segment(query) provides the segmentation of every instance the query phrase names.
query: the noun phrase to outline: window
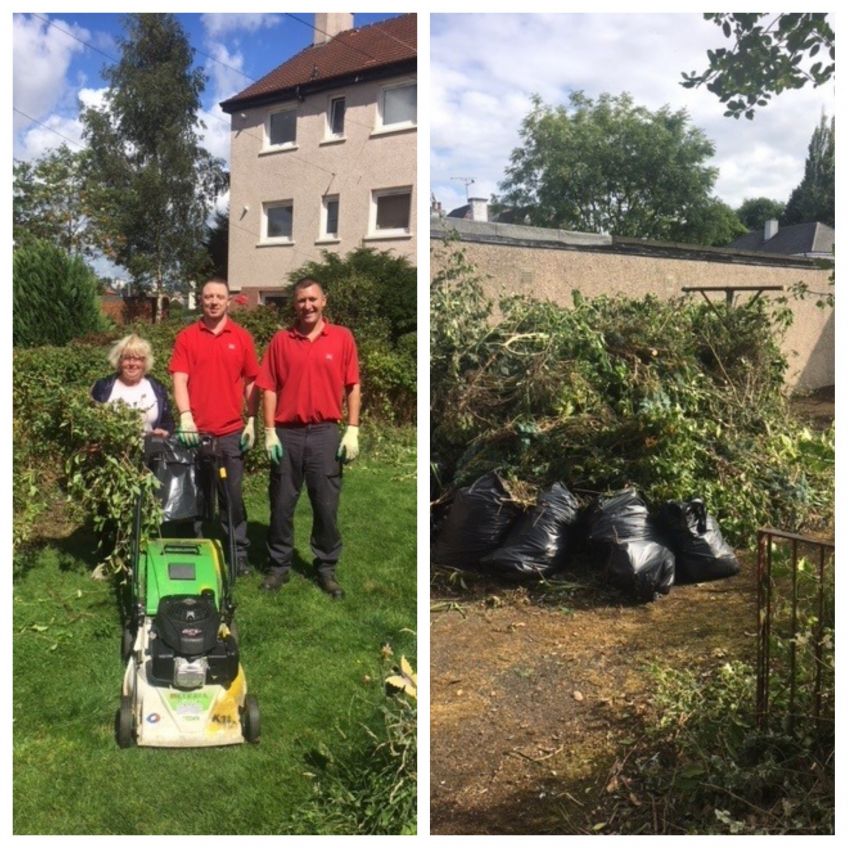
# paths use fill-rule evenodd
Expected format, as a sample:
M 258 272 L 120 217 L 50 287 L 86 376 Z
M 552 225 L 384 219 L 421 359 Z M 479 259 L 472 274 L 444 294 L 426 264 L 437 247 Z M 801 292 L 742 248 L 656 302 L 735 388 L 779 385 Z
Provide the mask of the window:
M 293 211 L 293 201 L 276 202 L 263 205 L 263 214 L 265 222 L 264 231 L 264 241 L 288 242 L 292 241 Z
M 372 204 L 370 233 L 372 237 L 401 236 L 409 235 L 410 230 L 411 197 L 412 191 L 410 186 L 402 188 L 381 190 L 372 192 Z
M 382 128 L 399 128 L 415 126 L 417 118 L 417 84 L 413 82 L 384 88 L 380 100 L 380 121 Z
M 339 225 L 339 198 L 337 194 L 333 196 L 325 196 L 322 200 L 322 213 L 321 238 L 326 239 L 338 239 Z
M 269 114 L 266 128 L 267 136 L 268 147 L 294 146 L 296 138 L 296 124 L 297 112 L 295 108 L 283 109 Z
M 345 97 L 335 97 L 330 100 L 327 118 L 328 120 L 328 135 L 335 138 L 340 138 L 344 136 L 344 126 L 346 105 L 346 101 Z

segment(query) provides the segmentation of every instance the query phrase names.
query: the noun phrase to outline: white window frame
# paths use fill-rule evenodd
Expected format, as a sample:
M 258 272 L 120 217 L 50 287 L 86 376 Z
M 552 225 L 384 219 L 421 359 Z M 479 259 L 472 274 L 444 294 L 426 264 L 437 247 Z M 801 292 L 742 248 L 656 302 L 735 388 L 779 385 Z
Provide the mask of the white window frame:
M 294 244 L 294 204 L 293 199 L 287 199 L 285 200 L 263 202 L 262 209 L 261 244 Z M 270 236 L 268 231 L 269 221 L 269 211 L 272 209 L 286 207 L 291 210 L 291 217 L 292 227 L 290 236 Z
M 329 97 L 325 117 L 325 142 L 342 141 L 346 138 L 347 101 L 347 97 L 343 95 L 334 95 Z M 344 113 L 343 127 L 341 133 L 337 133 L 333 131 L 332 126 L 333 104 L 340 100 L 344 102 L 345 115 Z
M 367 239 L 403 238 L 410 237 L 412 233 L 413 207 L 413 185 L 381 189 L 371 190 L 368 234 Z M 395 228 L 377 229 L 377 215 L 380 198 L 398 195 L 407 195 L 409 200 L 408 225 L 404 228 Z
M 336 242 L 340 241 L 338 229 L 339 229 L 341 207 L 339 195 L 324 195 L 322 199 L 320 215 L 320 229 L 318 242 Z M 337 227 L 336 232 L 332 233 L 328 232 L 327 228 L 328 220 L 328 207 L 329 203 L 334 201 L 338 204 L 337 215 Z
M 403 81 L 384 86 L 380 90 L 377 107 L 377 125 L 374 133 L 391 132 L 402 130 L 413 129 L 417 127 L 417 79 L 409 79 Z M 400 121 L 388 124 L 384 122 L 385 108 L 385 99 L 387 93 L 399 88 L 416 87 L 416 119 L 412 121 Z
M 264 151 L 270 151 L 291 150 L 297 148 L 297 122 L 298 124 L 297 106 L 287 106 L 274 109 L 268 112 L 264 124 Z M 271 140 L 271 122 L 273 116 L 285 112 L 294 112 L 295 125 L 294 140 L 275 144 Z

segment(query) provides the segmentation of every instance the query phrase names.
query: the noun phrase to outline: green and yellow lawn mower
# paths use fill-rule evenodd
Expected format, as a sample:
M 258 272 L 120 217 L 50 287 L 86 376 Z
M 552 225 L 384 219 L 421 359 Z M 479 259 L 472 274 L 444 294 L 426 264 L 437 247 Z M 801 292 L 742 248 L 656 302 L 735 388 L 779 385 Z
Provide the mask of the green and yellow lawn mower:
M 235 541 L 230 503 L 226 503 L 230 556 L 225 558 L 220 541 L 203 538 L 157 538 L 141 542 L 143 502 L 139 497 L 135 512 L 132 569 L 122 647 L 126 667 L 115 730 L 119 746 L 192 747 L 228 745 L 259 740 L 260 724 L 258 701 L 249 692 L 240 659 L 238 640 L 234 619 Z M 227 477 L 213 436 L 202 436 L 199 448 L 190 451 L 173 438 L 146 437 L 145 460 L 159 480 L 165 518 L 170 521 L 212 518 L 215 512 L 217 481 Z

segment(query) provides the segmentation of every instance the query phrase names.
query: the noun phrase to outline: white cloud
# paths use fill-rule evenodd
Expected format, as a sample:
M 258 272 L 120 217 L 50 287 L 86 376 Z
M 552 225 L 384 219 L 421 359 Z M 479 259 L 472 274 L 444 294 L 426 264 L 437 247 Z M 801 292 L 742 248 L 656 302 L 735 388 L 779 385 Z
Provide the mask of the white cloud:
M 211 13 L 200 16 L 208 37 L 215 38 L 235 32 L 253 33 L 263 28 L 273 27 L 279 24 L 282 15 L 276 14 L 233 14 Z
M 547 104 L 566 103 L 570 91 L 581 90 L 594 99 L 604 91 L 615 95 L 630 91 L 636 104 L 655 110 L 668 103 L 673 110 L 686 109 L 692 121 L 717 147 L 711 163 L 721 170 L 715 193 L 732 206 L 738 206 L 744 198 L 763 195 L 784 201 L 801 178 L 809 140 L 825 103 L 829 115 L 834 112 L 833 87 L 783 92 L 752 121 L 724 118 L 722 104 L 709 91 L 685 89 L 679 84 L 682 72 L 706 68 L 706 49 L 721 46 L 723 39 L 720 30 L 697 14 L 664 13 L 660 14 L 431 15 L 431 125 L 432 129 L 431 188 L 447 209 L 465 202 L 464 187 L 450 177 L 474 177 L 473 192 L 487 195 L 503 178 L 511 151 L 519 145 L 519 124 L 530 108 L 529 95 L 537 92 Z
M 14 15 L 13 20 L 13 99 L 14 109 L 13 128 L 16 138 L 19 133 L 29 127 L 31 133 L 37 131 L 32 122 L 41 121 L 50 124 L 45 119 L 69 96 L 70 90 L 66 76 L 73 57 L 85 49 L 83 44 L 67 33 L 72 33 L 82 41 L 90 36 L 86 30 L 57 19 L 53 20 L 54 26 L 49 26 L 43 19 L 32 16 Z M 58 138 L 54 146 L 62 141 Z

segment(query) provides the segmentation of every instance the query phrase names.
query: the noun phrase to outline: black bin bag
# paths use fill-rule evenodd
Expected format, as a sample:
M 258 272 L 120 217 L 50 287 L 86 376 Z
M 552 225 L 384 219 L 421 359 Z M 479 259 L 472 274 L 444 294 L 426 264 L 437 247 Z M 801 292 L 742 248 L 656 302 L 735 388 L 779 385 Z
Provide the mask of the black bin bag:
M 175 438 L 147 437 L 145 441 L 145 461 L 160 483 L 158 494 L 163 506 L 163 521 L 180 521 L 203 517 L 206 500 L 201 483 L 201 473 L 198 468 L 194 451 L 184 446 Z
M 489 472 L 469 486 L 458 490 L 440 527 L 431 551 L 431 563 L 460 568 L 478 567 L 482 558 L 497 548 L 520 513 L 518 505 L 514 502 L 497 473 Z
M 667 594 L 675 581 L 675 558 L 649 514 L 647 506 L 634 490 L 625 490 L 605 498 L 600 498 L 592 508 L 588 517 L 588 541 L 593 563 L 604 570 L 612 584 L 631 594 L 636 600 L 651 601 L 658 594 Z
M 663 505 L 658 514 L 658 521 L 674 552 L 676 561 L 675 580 L 676 584 L 688 584 L 715 580 L 733 576 L 739 573 L 740 567 L 734 551 L 725 541 L 715 518 L 708 513 L 702 499 L 694 499 L 689 501 L 669 502 Z
M 482 559 L 481 564 L 484 568 L 515 576 L 546 576 L 560 570 L 565 566 L 570 550 L 570 529 L 576 524 L 579 512 L 579 504 L 574 495 L 561 483 L 555 483 L 551 488 L 541 493 L 535 506 L 520 517 L 511 527 L 501 545 Z

